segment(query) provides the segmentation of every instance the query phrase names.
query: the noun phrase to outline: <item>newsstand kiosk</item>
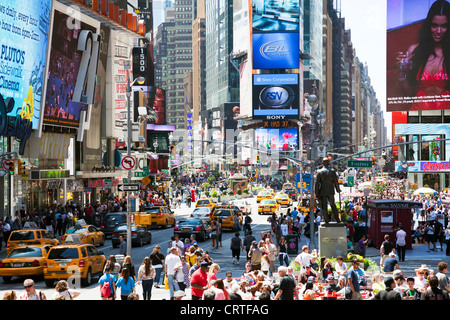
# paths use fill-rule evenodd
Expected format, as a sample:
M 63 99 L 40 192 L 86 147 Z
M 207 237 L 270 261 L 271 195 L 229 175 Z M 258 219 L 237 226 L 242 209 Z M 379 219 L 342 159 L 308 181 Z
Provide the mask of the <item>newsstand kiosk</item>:
M 421 202 L 393 199 L 382 199 L 378 200 L 368 200 L 368 233 L 371 235 L 374 247 L 380 248 L 386 234 L 388 234 L 391 242 L 395 244 L 396 234 L 396 229 L 400 223 L 407 235 L 406 238 L 406 249 L 412 249 L 411 238 L 412 209 L 417 208 L 422 208 Z

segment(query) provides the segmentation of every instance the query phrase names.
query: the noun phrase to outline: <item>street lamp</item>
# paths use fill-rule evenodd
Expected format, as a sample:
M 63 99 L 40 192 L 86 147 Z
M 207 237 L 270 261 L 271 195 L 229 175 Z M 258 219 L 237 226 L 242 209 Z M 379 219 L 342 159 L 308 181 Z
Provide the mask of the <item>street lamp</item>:
M 132 133 L 131 130 L 132 125 L 131 116 L 131 101 L 132 87 L 136 81 L 138 84 L 142 84 L 146 81 L 144 77 L 140 77 L 136 78 L 133 82 L 130 82 L 129 74 L 127 71 L 127 85 L 126 89 L 127 105 L 127 135 L 128 133 L 127 142 L 127 156 L 131 156 Z M 131 210 L 130 193 L 131 192 L 127 191 L 127 249 L 127 256 L 131 256 L 131 252 L 132 248 L 131 243 Z M 132 182 L 131 181 L 131 174 L 132 176 L 131 170 L 128 170 L 128 183 Z
M 310 125 L 311 135 L 311 188 L 310 211 L 310 230 L 311 248 L 315 247 L 315 242 L 314 238 L 315 230 L 314 232 L 315 219 L 314 215 L 315 195 L 315 190 L 314 173 L 316 169 L 315 160 L 315 151 L 317 147 L 317 143 L 315 135 L 316 127 L 316 120 L 319 113 L 318 99 L 315 93 L 315 88 L 313 88 L 313 93 L 308 95 L 308 102 L 311 107 L 311 113 L 310 111 L 311 119 Z

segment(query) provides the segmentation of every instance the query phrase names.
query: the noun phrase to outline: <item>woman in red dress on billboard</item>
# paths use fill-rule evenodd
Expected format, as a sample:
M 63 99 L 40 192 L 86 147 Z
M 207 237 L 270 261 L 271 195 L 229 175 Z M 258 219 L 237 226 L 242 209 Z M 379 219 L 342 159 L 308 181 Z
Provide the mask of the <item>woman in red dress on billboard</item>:
M 419 33 L 419 43 L 411 45 L 406 52 L 397 54 L 397 62 L 399 66 L 399 79 L 405 92 L 409 92 L 412 97 L 416 100 L 412 105 L 411 110 L 427 110 L 450 109 L 450 36 L 448 30 L 448 23 L 450 23 L 450 4 L 445 0 L 437 0 L 431 6 L 427 16 L 423 23 Z

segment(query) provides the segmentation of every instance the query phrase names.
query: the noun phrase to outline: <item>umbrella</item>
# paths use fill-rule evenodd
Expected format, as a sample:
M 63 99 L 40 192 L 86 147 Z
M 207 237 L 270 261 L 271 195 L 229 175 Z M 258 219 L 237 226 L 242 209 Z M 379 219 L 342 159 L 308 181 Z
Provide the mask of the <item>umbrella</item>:
M 414 195 L 424 195 L 428 194 L 431 195 L 438 194 L 436 193 L 438 192 L 433 189 L 425 187 L 423 187 L 414 191 Z

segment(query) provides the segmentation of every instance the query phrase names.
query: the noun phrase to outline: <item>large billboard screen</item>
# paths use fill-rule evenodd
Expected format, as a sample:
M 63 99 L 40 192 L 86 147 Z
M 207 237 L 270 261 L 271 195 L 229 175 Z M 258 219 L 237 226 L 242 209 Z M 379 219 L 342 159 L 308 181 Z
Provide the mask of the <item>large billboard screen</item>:
M 400 0 L 398 1 L 387 1 L 388 24 L 387 37 L 387 112 L 423 110 L 441 110 L 450 108 L 450 58 L 445 55 L 447 44 L 450 40 L 450 35 L 447 31 L 447 24 L 450 17 L 450 4 L 446 1 L 434 1 Z M 415 12 L 413 20 L 410 19 L 412 10 Z
M 299 0 L 253 0 L 252 5 L 252 25 L 254 33 L 261 32 L 277 32 L 281 31 L 286 32 L 299 32 L 299 17 L 300 13 Z
M 296 74 L 261 74 L 253 75 L 253 119 L 264 119 L 266 120 L 275 119 L 285 120 L 283 119 L 298 119 L 299 113 L 299 75 L 295 73 Z
M 270 150 L 277 150 L 281 152 L 294 151 L 298 150 L 298 128 L 287 128 L 275 129 L 271 128 L 267 129 L 259 128 L 255 130 L 255 138 L 258 148 L 265 148 L 270 147 Z
M 61 12 L 54 10 L 53 31 L 51 42 L 49 70 L 43 123 L 49 125 L 79 128 L 80 112 L 87 109 L 87 104 L 72 101 L 77 80 L 82 56 L 82 52 L 77 49 L 78 39 L 82 30 L 88 30 L 93 33 L 97 33 L 96 28 L 84 22 L 80 21 L 73 23 L 73 18 Z
M 0 60 L 0 93 L 4 99 L 13 98 L 15 103 L 13 109 L 7 115 L 30 120 L 32 124 L 32 129 L 38 129 L 39 125 L 44 84 L 48 37 L 51 8 L 51 0 L 8 0 L 0 4 L 0 21 L 1 26 L 0 37 L 1 41 Z
M 294 69 L 299 68 L 300 63 L 299 48 L 299 33 L 255 33 L 253 36 L 253 69 Z

